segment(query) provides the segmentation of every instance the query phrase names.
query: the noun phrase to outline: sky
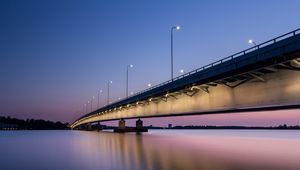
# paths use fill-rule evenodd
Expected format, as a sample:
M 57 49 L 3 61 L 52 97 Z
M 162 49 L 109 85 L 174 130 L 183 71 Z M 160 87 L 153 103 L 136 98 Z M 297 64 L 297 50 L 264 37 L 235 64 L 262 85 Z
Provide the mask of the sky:
M 127 64 L 134 64 L 133 68 L 129 70 L 129 92 L 137 92 L 147 88 L 148 83 L 154 85 L 170 79 L 170 28 L 176 24 L 182 28 L 174 33 L 174 76 L 180 75 L 180 68 L 187 72 L 249 47 L 248 39 L 252 39 L 257 43 L 265 41 L 290 31 L 300 28 L 299 11 L 300 1 L 296 0 L 230 0 L 225 1 L 211 0 L 104 0 L 0 0 L 0 6 L 0 108 L 0 115 L 21 118 L 38 118 L 56 121 L 71 122 L 84 114 L 84 104 L 97 94 L 98 89 L 104 90 L 100 97 L 100 106 L 106 104 L 106 85 L 109 80 L 113 81 L 111 88 L 111 100 L 114 101 L 125 96 L 126 68 Z M 254 124 L 265 125 L 283 123 L 300 124 L 297 110 L 266 113 L 248 113 L 227 115 L 216 115 L 174 118 L 150 119 L 148 123 L 158 124 L 168 121 L 179 124 L 190 123 L 197 124 L 196 119 L 201 123 L 224 125 L 234 119 L 234 124 Z M 254 119 L 249 122 L 249 114 Z M 97 104 L 94 99 L 94 108 Z

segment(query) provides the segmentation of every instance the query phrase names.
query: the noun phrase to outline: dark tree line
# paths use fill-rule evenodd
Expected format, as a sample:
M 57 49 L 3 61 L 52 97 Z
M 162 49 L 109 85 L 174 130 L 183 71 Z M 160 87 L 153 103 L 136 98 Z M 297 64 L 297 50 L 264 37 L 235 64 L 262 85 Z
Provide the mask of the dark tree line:
M 38 119 L 39 120 L 31 119 L 24 120 L 8 117 L 1 117 L 0 115 L 0 124 L 8 124 L 17 125 L 19 130 L 56 130 L 69 129 L 68 124 L 68 123 L 55 122 Z

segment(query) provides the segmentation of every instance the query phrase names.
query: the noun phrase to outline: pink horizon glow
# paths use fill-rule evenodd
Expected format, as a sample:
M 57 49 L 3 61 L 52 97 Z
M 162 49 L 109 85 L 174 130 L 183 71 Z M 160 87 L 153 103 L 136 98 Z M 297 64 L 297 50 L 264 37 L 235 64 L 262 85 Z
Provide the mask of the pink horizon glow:
M 280 110 L 282 111 L 254 112 L 239 113 L 223 114 L 199 115 L 191 116 L 166 117 L 162 118 L 146 118 L 142 119 L 145 126 L 153 125 L 154 126 L 168 126 L 168 124 L 172 124 L 173 126 L 180 125 L 207 125 L 228 126 L 232 126 L 230 125 L 236 126 L 240 125 L 245 126 L 276 126 L 284 124 L 291 125 L 300 125 L 300 110 Z M 136 119 L 126 120 L 126 125 L 130 126 L 134 126 Z M 102 125 L 111 125 L 116 126 L 118 121 L 110 121 L 108 122 L 103 122 Z

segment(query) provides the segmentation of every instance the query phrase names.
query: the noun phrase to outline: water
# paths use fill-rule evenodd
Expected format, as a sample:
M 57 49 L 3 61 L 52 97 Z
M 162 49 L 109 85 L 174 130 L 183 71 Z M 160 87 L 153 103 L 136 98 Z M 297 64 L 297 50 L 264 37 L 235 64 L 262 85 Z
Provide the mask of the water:
M 161 170 L 197 170 L 201 169 L 210 170 L 245 170 L 262 169 L 266 170 L 271 169 L 281 170 L 291 169 L 300 170 L 300 131 L 292 130 L 201 130 L 153 130 L 142 135 L 137 135 L 133 133 L 127 134 L 117 134 L 110 132 L 61 131 L 4 131 L 0 132 L 0 170 L 110 170 Z

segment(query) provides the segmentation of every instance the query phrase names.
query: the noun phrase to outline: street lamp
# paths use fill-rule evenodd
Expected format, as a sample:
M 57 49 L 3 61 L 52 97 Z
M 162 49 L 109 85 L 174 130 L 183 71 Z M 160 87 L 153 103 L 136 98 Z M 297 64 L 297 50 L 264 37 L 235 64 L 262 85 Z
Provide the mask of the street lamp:
M 126 74 L 126 97 L 128 97 L 128 78 L 129 68 L 132 68 L 134 66 L 131 64 L 129 65 L 127 65 Z
M 82 112 L 87 113 L 87 104 L 85 102 L 84 107 L 84 111 Z
M 98 98 L 97 107 L 98 109 L 100 105 L 99 101 L 100 103 L 100 93 L 104 92 L 101 90 L 103 89 L 99 89 L 98 92 Z
M 254 44 L 252 45 L 256 46 L 258 45 L 254 42 L 256 41 L 254 41 L 252 39 L 248 40 L 249 45 L 250 44 Z
M 110 89 L 110 84 L 112 84 L 112 81 L 108 81 L 107 84 L 107 106 L 109 103 L 109 97 L 110 99 L 109 95 Z
M 171 79 L 173 82 L 173 76 L 174 78 L 173 73 L 173 30 L 180 30 L 180 26 L 175 26 L 171 27 Z
M 87 108 L 89 103 L 90 103 L 89 99 L 87 103 L 86 111 L 88 114 L 88 109 Z
M 91 103 L 91 113 L 93 110 L 93 101 L 95 98 L 96 97 L 92 96 Z
M 149 82 L 147 86 L 150 88 L 152 86 L 151 82 L 150 84 Z
M 184 70 L 182 68 L 180 71 L 181 74 L 184 74 Z

